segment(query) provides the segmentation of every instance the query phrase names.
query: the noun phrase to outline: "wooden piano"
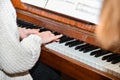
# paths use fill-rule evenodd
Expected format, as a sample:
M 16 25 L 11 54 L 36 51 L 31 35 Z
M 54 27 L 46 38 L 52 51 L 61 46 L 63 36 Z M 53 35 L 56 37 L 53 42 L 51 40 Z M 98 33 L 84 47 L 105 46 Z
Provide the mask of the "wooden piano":
M 41 26 L 46 28 L 57 32 L 73 38 L 79 40 L 80 40 L 95 46 L 100 46 L 95 37 L 94 31 L 96 27 L 95 26 L 95 25 L 89 22 L 81 20 L 82 19 L 77 19 L 73 17 L 72 17 L 49 10 L 42 7 L 38 7 L 24 3 L 19 0 L 12 0 L 13 3 L 16 9 L 18 18 L 25 21 L 29 22 L 36 25 Z M 64 80 L 120 80 L 120 73 L 119 75 L 120 70 L 119 63 L 117 63 L 117 68 L 119 68 L 115 71 L 119 70 L 118 74 L 116 71 L 116 73 L 103 69 L 99 69 L 93 66 L 91 62 L 90 64 L 83 63 L 86 62 L 78 59 L 74 59 L 76 58 L 72 56 L 71 57 L 63 54 L 59 54 L 61 53 L 56 51 L 58 50 L 53 50 L 48 48 L 44 46 L 42 48 L 42 52 L 40 57 L 40 61 L 55 69 L 59 71 L 63 74 Z M 109 61 L 108 63 L 114 66 L 112 67 L 114 68 L 116 64 L 111 64 Z M 70 78 L 69 79 L 65 79 L 66 76 Z M 99 62 L 95 61 L 93 62 L 95 62 L 99 64 Z M 84 54 L 86 53 L 82 53 L 80 54 Z M 88 57 L 84 57 L 85 59 Z M 67 49 L 66 51 L 63 52 L 67 52 Z M 38 0 L 41 1 L 43 0 Z M 48 1 L 50 0 L 45 0 Z M 91 57 L 94 58 L 96 57 Z M 105 62 L 104 60 L 103 62 Z M 116 75 L 117 73 L 117 77 Z M 72 51 L 71 52 L 72 54 Z M 74 55 L 74 52 L 73 53 Z

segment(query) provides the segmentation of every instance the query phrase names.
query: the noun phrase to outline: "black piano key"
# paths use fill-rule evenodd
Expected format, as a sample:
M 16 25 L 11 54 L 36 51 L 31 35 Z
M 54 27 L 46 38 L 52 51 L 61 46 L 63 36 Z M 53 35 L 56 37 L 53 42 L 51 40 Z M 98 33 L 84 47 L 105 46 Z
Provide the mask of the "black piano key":
M 104 53 L 96 54 L 95 57 L 99 57 L 105 55 L 105 54 L 109 54 L 109 51 L 108 53 Z
M 26 29 L 36 29 L 32 26 L 35 26 L 33 25 L 31 26 L 25 26 Z
M 17 19 L 17 24 L 20 26 L 24 24 L 25 22 L 21 20 Z
M 103 55 L 102 60 L 108 60 L 106 59 L 112 56 L 117 55 L 115 54 L 112 54 L 108 55 L 104 56 Z
M 86 45 L 80 47 L 79 50 L 80 51 L 82 51 L 86 48 L 90 47 L 92 45 L 88 44 L 84 44 Z
M 33 24 L 31 23 L 26 22 L 19 19 L 17 19 L 17 23 L 20 27 L 33 29 L 40 29 L 41 27 Z
M 69 40 L 69 37 L 68 37 L 64 35 L 64 36 L 61 37 L 59 43 L 63 43 Z
M 82 41 L 76 40 L 71 40 L 73 41 L 66 42 L 65 45 L 66 46 L 72 47 L 83 43 Z
M 82 53 L 86 53 L 96 49 L 98 49 L 98 47 L 94 46 L 90 46 L 92 47 L 86 48 L 82 51 L 84 52 Z
M 75 41 L 69 45 L 69 47 L 73 47 L 79 45 L 79 44 L 83 44 L 85 42 L 77 40 Z
M 20 24 L 22 24 L 20 26 L 28 28 L 28 27 L 32 28 L 33 24 L 25 22 L 21 22 Z
M 64 36 L 61 37 L 59 43 L 63 43 L 74 39 L 75 38 L 71 38 L 64 35 Z
M 111 52 L 106 50 L 101 49 L 98 53 L 95 54 L 95 57 L 99 57 L 103 55 L 108 54 Z
M 93 47 L 92 45 L 88 44 L 88 45 L 84 47 L 79 49 L 80 51 L 83 51 L 83 53 L 86 53 L 85 50 L 86 49 Z M 80 50 L 80 49 L 81 49 L 82 50 Z
M 92 56 L 98 53 L 100 50 L 98 50 L 91 52 L 90 55 Z
M 62 33 L 54 32 L 52 33 L 55 35 L 60 35 Z
M 37 25 L 33 25 L 32 28 L 33 29 L 40 29 L 43 28 Z
M 66 46 L 68 46 L 76 41 L 77 40 L 73 40 L 73 41 L 66 42 L 65 45 Z
M 21 25 L 18 25 L 23 28 L 26 28 L 28 25 L 25 23 Z
M 77 49 L 75 50 L 80 49 L 86 46 L 87 45 L 89 44 L 84 44 L 79 46 L 78 46 L 74 49 Z
M 75 47 L 75 50 L 77 50 L 82 46 L 86 44 L 84 43 L 80 45 Z
M 120 57 L 114 60 L 113 59 L 111 63 L 114 64 L 115 64 L 120 62 Z
M 41 28 L 40 31 L 40 32 L 49 31 L 51 30 L 45 28 Z
M 116 54 L 116 55 L 108 57 L 107 60 L 107 62 L 109 62 L 119 57 L 120 59 L 120 55 Z

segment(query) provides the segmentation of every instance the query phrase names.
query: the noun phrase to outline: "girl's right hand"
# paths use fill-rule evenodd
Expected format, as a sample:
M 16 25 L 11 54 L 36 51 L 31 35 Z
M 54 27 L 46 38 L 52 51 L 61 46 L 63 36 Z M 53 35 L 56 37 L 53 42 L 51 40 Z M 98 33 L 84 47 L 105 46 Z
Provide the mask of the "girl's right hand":
M 54 41 L 58 41 L 61 36 L 62 38 L 62 34 L 58 35 L 55 35 L 49 31 L 44 31 L 46 32 L 41 32 L 37 34 L 42 40 L 43 45 L 44 44 Z

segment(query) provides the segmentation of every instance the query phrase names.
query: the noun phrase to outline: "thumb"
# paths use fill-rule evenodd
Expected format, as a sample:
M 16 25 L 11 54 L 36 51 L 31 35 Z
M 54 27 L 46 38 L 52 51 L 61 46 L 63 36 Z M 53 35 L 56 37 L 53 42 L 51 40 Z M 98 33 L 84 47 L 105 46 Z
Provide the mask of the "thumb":
M 60 35 L 56 35 L 55 37 L 55 41 L 56 40 L 63 36 L 61 33 Z

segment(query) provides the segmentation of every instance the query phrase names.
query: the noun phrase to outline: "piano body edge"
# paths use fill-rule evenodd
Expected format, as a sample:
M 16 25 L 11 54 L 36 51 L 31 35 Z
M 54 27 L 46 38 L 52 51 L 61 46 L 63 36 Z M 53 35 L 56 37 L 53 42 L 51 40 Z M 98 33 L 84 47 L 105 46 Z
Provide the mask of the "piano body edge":
M 60 71 L 64 74 L 65 74 L 73 78 L 73 80 L 75 79 L 76 80 L 118 80 L 120 79 L 112 75 L 102 71 L 95 69 L 95 68 L 81 62 L 71 58 L 58 53 L 58 52 L 48 49 L 47 49 L 44 47 L 42 47 L 42 53 L 40 57 L 40 61 L 46 64 L 55 69 Z

